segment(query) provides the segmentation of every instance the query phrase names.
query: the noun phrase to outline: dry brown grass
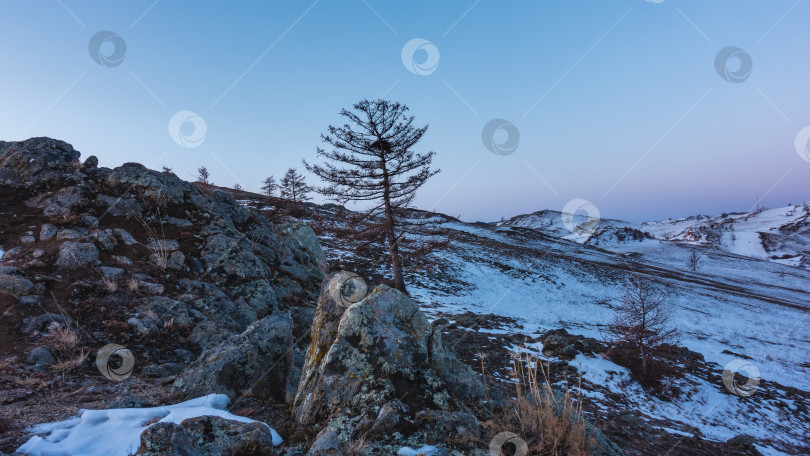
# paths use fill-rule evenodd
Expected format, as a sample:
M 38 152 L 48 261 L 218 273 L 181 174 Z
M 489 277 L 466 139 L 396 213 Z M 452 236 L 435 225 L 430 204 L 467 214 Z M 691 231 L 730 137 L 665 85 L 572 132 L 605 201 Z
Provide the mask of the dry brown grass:
M 582 413 L 582 400 L 579 387 L 575 396 L 566 385 L 565 391 L 555 393 L 549 379 L 549 367 L 527 352 L 520 351 L 513 354 L 512 362 L 513 366 L 512 375 L 516 393 L 516 399 L 512 407 L 505 409 L 502 414 L 484 424 L 495 434 L 504 431 L 514 432 L 524 440 L 528 447 L 528 454 L 563 456 L 583 456 L 592 455 L 597 447 L 597 442 L 588 432 Z
M 44 338 L 45 342 L 49 347 L 61 352 L 68 352 L 74 350 L 78 345 L 80 341 L 80 336 L 73 328 L 54 323 L 50 324 L 48 332 Z
M 165 233 L 163 229 L 163 224 L 161 223 L 162 217 L 159 209 L 157 209 L 157 216 L 160 232 L 150 226 L 144 217 L 140 214 L 134 214 L 134 218 L 140 223 L 146 232 L 147 236 L 151 241 L 146 244 L 140 243 L 151 252 L 150 257 L 157 268 L 161 270 L 165 270 L 167 266 L 170 252 L 167 248 Z
M 127 289 L 131 292 L 137 292 L 139 288 L 139 282 L 136 278 L 131 278 L 126 281 Z
M 43 379 L 31 376 L 27 377 L 21 378 L 14 378 L 13 381 L 16 385 L 29 389 L 38 390 L 46 387 L 47 383 Z
M 118 285 L 116 281 L 107 278 L 103 278 L 104 288 L 107 292 L 111 294 L 116 292 L 118 289 Z
M 366 450 L 369 448 L 369 443 L 362 437 L 357 439 L 349 441 L 343 448 L 342 454 L 350 456 L 358 456 L 366 454 Z
M 83 348 L 73 356 L 64 360 L 60 360 L 49 367 L 52 370 L 63 374 L 78 369 L 87 359 L 91 350 Z

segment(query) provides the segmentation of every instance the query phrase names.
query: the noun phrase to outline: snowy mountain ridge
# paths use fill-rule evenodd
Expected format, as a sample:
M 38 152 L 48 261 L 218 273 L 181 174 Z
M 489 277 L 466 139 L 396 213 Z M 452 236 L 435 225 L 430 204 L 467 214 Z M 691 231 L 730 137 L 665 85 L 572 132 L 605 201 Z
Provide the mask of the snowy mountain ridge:
M 629 247 L 620 245 L 630 243 L 643 254 L 645 241 L 670 242 L 691 245 L 697 248 L 713 248 L 737 255 L 766 260 L 797 267 L 810 268 L 810 202 L 778 208 L 763 208 L 743 213 L 725 213 L 717 216 L 699 215 L 660 221 L 651 221 L 638 224 L 612 219 L 600 219 L 576 214 L 572 216 L 558 211 L 543 210 L 529 214 L 519 215 L 493 225 L 506 227 L 529 228 L 554 237 L 559 237 L 588 245 L 600 246 L 609 250 L 625 252 Z M 589 229 L 571 231 L 570 223 L 566 226 L 566 216 L 573 220 L 575 226 L 584 226 Z

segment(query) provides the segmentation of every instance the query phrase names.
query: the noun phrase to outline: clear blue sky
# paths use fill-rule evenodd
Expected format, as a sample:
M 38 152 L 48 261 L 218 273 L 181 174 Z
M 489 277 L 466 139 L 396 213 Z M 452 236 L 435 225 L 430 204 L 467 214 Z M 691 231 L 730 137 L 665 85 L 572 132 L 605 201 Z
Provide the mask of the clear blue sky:
M 416 205 L 473 220 L 493 220 L 547 208 L 560 210 L 570 200 L 583 197 L 598 207 L 603 217 L 640 220 L 751 209 L 759 195 L 771 207 L 810 200 L 810 166 L 793 147 L 797 132 L 810 125 L 810 26 L 810 1 L 782 0 L 668 0 L 658 3 L 643 0 L 521 1 L 421 1 L 343 0 L 261 2 L 2 0 L 0 8 L 0 140 L 19 140 L 34 136 L 51 136 L 71 143 L 85 156 L 96 155 L 104 167 L 135 160 L 153 168 L 169 166 L 182 178 L 191 179 L 197 166 L 207 165 L 216 184 L 258 190 L 262 179 L 314 158 L 320 135 L 329 124 L 342 121 L 337 112 L 358 100 L 383 96 L 406 103 L 419 122 L 431 125 L 417 151 L 436 150 L 435 164 L 443 170 L 422 189 Z M 520 131 L 520 144 L 511 155 L 494 155 L 482 144 L 482 128 L 493 118 L 507 119 Z M 179 111 L 192 111 L 206 122 L 205 138 L 196 148 L 181 147 L 169 134 L 169 120 Z M 401 56 L 403 45 L 415 38 L 430 41 L 440 53 L 437 67 L 423 76 L 409 71 Z M 726 46 L 738 46 L 752 59 L 752 69 L 743 83 L 724 80 L 715 69 L 715 56 Z M 127 47 L 122 61 L 106 66 L 96 63 L 88 51 L 91 38 L 104 29 L 118 35 Z M 117 47 L 109 39 L 95 55 L 110 55 Z M 431 48 L 422 48 L 408 62 L 422 63 Z M 741 60 L 731 58 L 726 68 L 737 73 Z M 194 127 L 185 122 L 180 134 L 190 135 Z M 496 143 L 507 139 L 503 129 L 496 134 Z

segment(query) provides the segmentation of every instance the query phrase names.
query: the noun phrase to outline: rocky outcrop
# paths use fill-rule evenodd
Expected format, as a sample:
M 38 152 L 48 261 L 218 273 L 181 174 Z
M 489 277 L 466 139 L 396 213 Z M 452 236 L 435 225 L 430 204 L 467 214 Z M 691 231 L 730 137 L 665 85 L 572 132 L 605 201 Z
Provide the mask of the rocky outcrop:
M 0 270 L 0 299 L 21 302 L 33 295 L 49 295 L 52 290 L 72 301 L 59 303 L 69 309 L 101 309 L 114 315 L 91 312 L 78 316 L 98 340 L 85 341 L 102 347 L 105 343 L 137 344 L 144 357 L 135 368 L 159 372 L 154 366 L 183 363 L 163 350 L 160 340 L 181 341 L 182 347 L 201 356 L 179 377 L 191 381 L 177 392 L 195 391 L 200 394 L 222 391 L 232 395 L 251 394 L 282 400 L 293 397 L 303 362 L 303 348 L 290 349 L 293 339 L 306 346 L 312 314 L 304 303 L 316 301 L 326 259 L 313 231 L 302 223 L 273 224 L 263 213 L 240 206 L 227 192 L 183 181 L 170 172 L 155 171 L 133 162 L 112 169 L 99 166 L 94 156 L 81 163 L 79 152 L 67 143 L 45 137 L 16 142 L 0 142 L 0 187 L 20 200 L 3 202 L 14 205 L 8 213 L 23 213 L 30 230 L 16 233 L 10 246 L 3 237 L 3 266 Z M 280 358 L 284 367 L 266 377 L 257 389 L 247 387 Z M 33 330 L 30 343 L 37 343 L 41 334 Z
M 80 153 L 74 150 L 71 145 L 63 141 L 42 137 L 17 142 L 10 142 L 0 141 L 0 184 L 16 187 L 23 187 L 34 190 L 40 190 L 47 186 L 67 185 L 80 182 L 83 178 L 79 170 L 81 166 L 79 162 Z
M 233 400 L 242 396 L 250 396 L 260 398 L 270 398 L 280 401 L 291 395 L 290 375 L 293 368 L 293 348 L 292 325 L 287 317 L 273 315 L 262 319 L 251 325 L 241 335 L 233 336 L 219 345 L 208 350 L 186 370 L 174 383 L 174 391 L 184 397 L 189 398 L 215 393 L 223 393 Z
M 394 432 L 406 433 L 422 442 L 442 442 L 449 435 L 472 438 L 479 434 L 480 427 L 476 418 L 466 410 L 465 402 L 479 399 L 483 394 L 483 386 L 471 369 L 458 361 L 453 353 L 442 344 L 440 329 L 433 327 L 415 302 L 397 290 L 381 285 L 360 301 L 347 307 L 335 293 L 342 286 L 332 282 L 343 279 L 341 275 L 331 274 L 324 282 L 312 330 L 312 337 L 294 405 L 295 420 L 302 426 L 319 425 L 322 429 L 310 454 L 341 454 L 335 448 L 360 435 L 383 442 Z

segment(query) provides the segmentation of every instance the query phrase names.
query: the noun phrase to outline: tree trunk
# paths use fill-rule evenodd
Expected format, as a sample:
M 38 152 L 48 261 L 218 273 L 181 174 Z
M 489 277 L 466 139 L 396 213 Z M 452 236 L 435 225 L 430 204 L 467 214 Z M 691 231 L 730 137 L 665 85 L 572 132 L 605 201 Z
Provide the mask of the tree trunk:
M 407 293 L 401 267 L 401 261 L 396 237 L 393 211 L 390 202 L 390 182 L 384 158 L 382 162 L 383 178 L 383 195 L 386 225 L 386 234 L 389 246 L 389 250 L 391 258 L 394 284 L 394 288 L 404 293 Z

